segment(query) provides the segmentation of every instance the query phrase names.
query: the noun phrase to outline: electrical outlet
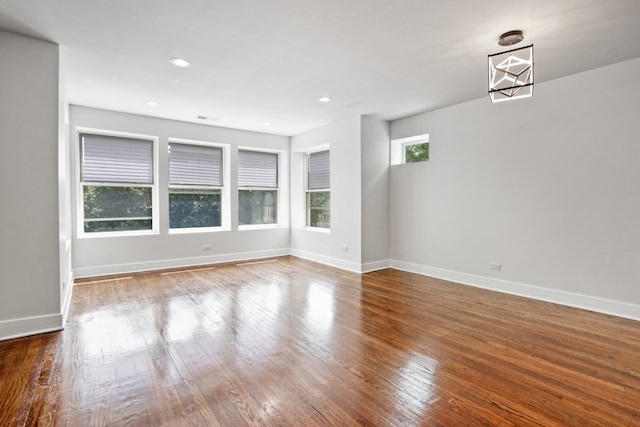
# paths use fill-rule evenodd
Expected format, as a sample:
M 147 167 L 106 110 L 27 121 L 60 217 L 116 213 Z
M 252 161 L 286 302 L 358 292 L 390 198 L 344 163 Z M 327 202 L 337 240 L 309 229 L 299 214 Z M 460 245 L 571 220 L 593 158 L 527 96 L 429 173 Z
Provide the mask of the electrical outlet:
M 501 265 L 502 264 L 493 262 L 491 263 L 490 264 L 490 269 L 492 270 L 501 271 Z
M 347 252 L 349 251 L 349 247 L 346 245 L 342 245 L 342 250 L 343 252 Z
M 202 248 L 204 252 L 205 251 L 210 251 L 212 248 L 211 244 L 204 244 Z

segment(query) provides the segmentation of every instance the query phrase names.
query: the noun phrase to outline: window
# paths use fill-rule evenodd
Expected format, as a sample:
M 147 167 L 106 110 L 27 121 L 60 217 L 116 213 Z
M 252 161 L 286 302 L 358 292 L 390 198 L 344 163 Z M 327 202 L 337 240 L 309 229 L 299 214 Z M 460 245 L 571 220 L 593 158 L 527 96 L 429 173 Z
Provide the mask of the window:
M 80 234 L 110 232 L 142 232 L 155 230 L 154 212 L 155 196 L 153 159 L 154 151 L 154 140 L 100 134 L 80 133 L 80 181 L 82 205 L 79 213 Z
M 307 154 L 307 176 L 306 199 L 306 226 L 318 228 L 330 228 L 330 152 L 328 150 Z
M 391 142 L 391 165 L 409 163 L 414 163 L 428 161 L 429 159 L 429 134 L 424 134 L 415 136 L 393 140 Z
M 239 225 L 258 225 L 275 224 L 279 221 L 277 217 L 278 195 L 278 154 L 274 153 L 245 150 L 238 150 L 238 176 L 239 198 L 238 210 L 239 218 Z
M 404 163 L 412 163 L 425 161 L 429 160 L 429 142 L 420 142 L 418 143 L 409 143 L 404 145 L 403 147 Z
M 170 229 L 201 229 L 221 226 L 221 213 L 223 181 L 223 151 L 222 147 L 206 145 L 179 143 L 170 141 L 169 148 L 169 219 Z

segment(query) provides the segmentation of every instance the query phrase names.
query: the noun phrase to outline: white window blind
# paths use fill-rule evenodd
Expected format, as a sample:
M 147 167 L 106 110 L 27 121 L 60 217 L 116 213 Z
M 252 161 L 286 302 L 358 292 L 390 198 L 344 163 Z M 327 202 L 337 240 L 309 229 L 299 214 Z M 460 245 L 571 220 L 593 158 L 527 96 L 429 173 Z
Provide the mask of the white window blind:
M 153 184 L 152 149 L 152 141 L 130 138 L 88 134 L 81 134 L 82 143 L 81 170 L 81 178 L 83 182 L 107 182 Z
M 219 187 L 223 185 L 222 170 L 222 148 L 178 143 L 170 143 L 169 168 L 169 177 L 170 185 L 183 185 L 212 186 Z
M 309 155 L 308 174 L 308 190 L 330 189 L 330 153 L 327 149 L 327 151 L 312 153 Z
M 278 154 L 245 150 L 239 150 L 238 155 L 238 187 L 255 187 L 278 188 Z

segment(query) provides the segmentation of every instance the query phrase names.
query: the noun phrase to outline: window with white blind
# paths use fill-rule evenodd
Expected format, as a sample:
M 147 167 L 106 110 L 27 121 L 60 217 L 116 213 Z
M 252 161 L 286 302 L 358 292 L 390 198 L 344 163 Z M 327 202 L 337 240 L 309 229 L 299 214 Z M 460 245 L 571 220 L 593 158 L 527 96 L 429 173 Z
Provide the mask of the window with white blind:
M 306 226 L 309 227 L 330 229 L 330 151 L 326 150 L 307 154 L 306 159 L 307 184 L 306 187 Z
M 80 148 L 80 183 L 82 206 L 79 212 L 80 236 L 95 233 L 132 232 L 143 233 L 155 230 L 154 211 L 156 196 L 154 174 L 154 137 L 144 138 L 86 133 L 79 133 Z
M 220 227 L 222 220 L 222 193 L 224 185 L 223 178 L 223 148 L 218 146 L 194 144 L 170 141 L 169 146 L 169 217 L 170 229 L 198 229 L 216 227 Z
M 277 224 L 278 220 L 277 214 L 278 206 L 278 190 L 279 184 L 278 166 L 279 160 L 278 153 L 239 149 L 238 154 L 238 185 L 239 189 L 238 216 L 239 226 Z

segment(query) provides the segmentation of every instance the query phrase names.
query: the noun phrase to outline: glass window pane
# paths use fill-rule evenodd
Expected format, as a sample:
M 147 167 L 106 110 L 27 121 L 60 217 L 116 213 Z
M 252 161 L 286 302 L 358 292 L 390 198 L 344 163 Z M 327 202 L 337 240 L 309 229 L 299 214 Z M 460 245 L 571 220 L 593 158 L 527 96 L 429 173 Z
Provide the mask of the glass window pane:
M 311 227 L 326 228 L 330 228 L 330 192 L 307 192 L 307 226 Z
M 410 144 L 405 146 L 405 163 L 421 162 L 429 160 L 429 144 L 427 141 L 426 143 Z
M 144 217 L 152 217 L 152 192 L 150 187 L 138 187 L 98 186 L 84 185 L 84 219 L 93 219 L 127 218 Z
M 170 228 L 216 227 L 221 225 L 221 190 L 213 190 L 195 189 L 191 190 L 175 189 L 170 189 L 169 196 L 169 210 Z
M 239 225 L 275 224 L 277 221 L 277 191 L 249 190 L 239 190 Z

